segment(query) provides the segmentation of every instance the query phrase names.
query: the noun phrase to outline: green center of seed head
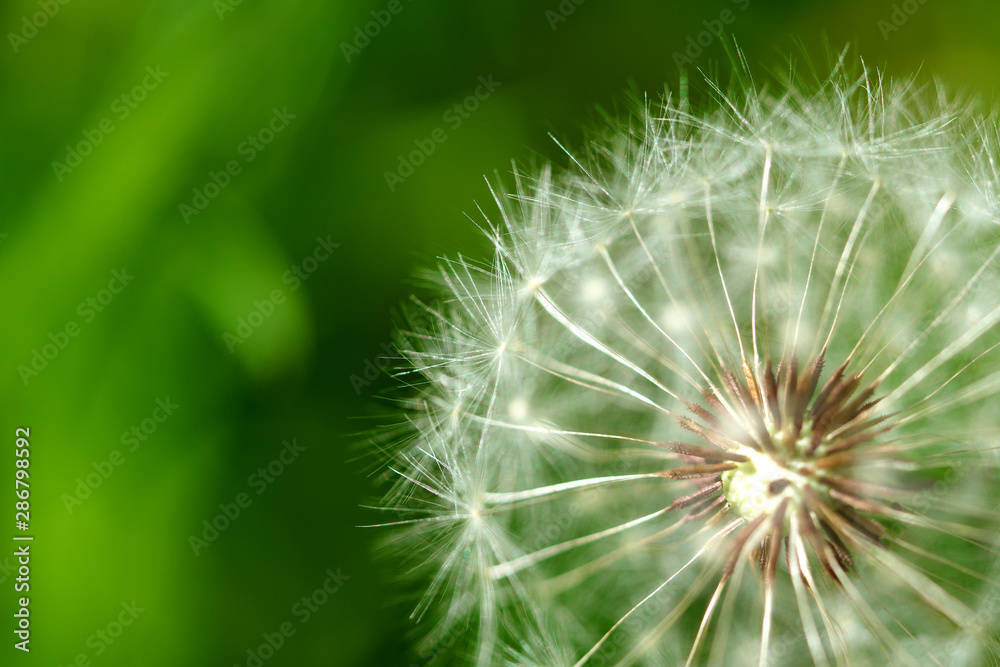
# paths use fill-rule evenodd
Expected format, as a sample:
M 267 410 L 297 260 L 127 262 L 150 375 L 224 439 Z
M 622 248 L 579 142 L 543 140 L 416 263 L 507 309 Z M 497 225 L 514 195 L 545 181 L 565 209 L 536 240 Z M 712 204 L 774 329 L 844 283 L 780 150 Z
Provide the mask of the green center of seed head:
M 769 362 L 762 372 L 754 373 L 744 364 L 742 377 L 724 370 L 719 395 L 703 392 L 709 408 L 692 408 L 704 424 L 689 422 L 687 426 L 729 452 L 726 463 L 710 463 L 704 467 L 720 469 L 718 480 L 729 509 L 748 523 L 782 516 L 782 533 L 790 527 L 790 516 L 822 506 L 826 512 L 841 512 L 835 494 L 852 495 L 835 487 L 837 478 L 848 484 L 852 476 L 851 453 L 892 428 L 886 417 L 874 413 L 881 400 L 875 397 L 878 381 L 862 387 L 860 374 L 847 372 L 848 361 L 834 370 L 824 382 L 820 383 L 825 351 L 809 363 L 801 366 L 793 356 L 779 363 L 776 370 Z M 708 453 L 706 463 L 714 460 Z
M 722 473 L 721 478 L 723 491 L 729 505 L 735 513 L 749 522 L 763 515 L 772 513 L 786 497 L 790 500 L 790 509 L 795 509 L 801 500 L 804 486 L 810 482 L 801 474 L 786 466 L 784 462 L 775 459 L 769 454 L 748 449 L 742 452 L 749 460 L 740 464 L 734 469 Z

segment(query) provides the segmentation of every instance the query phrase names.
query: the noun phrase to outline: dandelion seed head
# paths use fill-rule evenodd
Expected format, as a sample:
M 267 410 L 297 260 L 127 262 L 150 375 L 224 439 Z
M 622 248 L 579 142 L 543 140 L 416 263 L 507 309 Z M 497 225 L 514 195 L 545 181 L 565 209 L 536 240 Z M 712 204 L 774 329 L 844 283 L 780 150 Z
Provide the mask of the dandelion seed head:
M 716 102 L 697 114 L 679 99 L 646 102 L 583 150 L 566 150 L 565 168 L 514 173 L 511 187 L 492 186 L 496 213 L 484 208 L 482 226 L 495 249 L 490 261 L 443 260 L 432 278 L 437 299 L 415 299 L 397 373 L 407 389 L 404 425 L 390 431 L 386 537 L 409 580 L 420 584 L 413 615 L 424 637 L 421 650 L 444 646 L 457 664 L 492 665 L 709 664 L 980 664 L 993 649 L 1000 615 L 1000 482 L 1000 177 L 996 123 L 940 88 L 909 80 L 892 82 L 842 56 L 827 79 L 809 82 L 793 73 L 784 84 L 757 87 L 746 77 L 727 93 L 709 81 Z

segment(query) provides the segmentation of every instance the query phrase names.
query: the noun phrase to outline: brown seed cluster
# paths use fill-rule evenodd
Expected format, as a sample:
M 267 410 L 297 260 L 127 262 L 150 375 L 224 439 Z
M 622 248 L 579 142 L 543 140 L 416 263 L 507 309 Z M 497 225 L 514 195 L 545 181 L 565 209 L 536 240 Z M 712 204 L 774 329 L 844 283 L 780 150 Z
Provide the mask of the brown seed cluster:
M 768 583 L 773 582 L 778 556 L 794 515 L 798 534 L 808 545 L 825 571 L 838 582 L 840 573 L 853 569 L 852 552 L 871 546 L 881 547 L 886 530 L 879 519 L 896 518 L 905 513 L 891 500 L 900 490 L 857 478 L 854 474 L 865 450 L 880 447 L 877 437 L 893 429 L 892 415 L 875 413 L 881 399 L 875 398 L 878 381 L 863 386 L 861 373 L 848 373 L 846 361 L 820 386 L 826 351 L 802 368 L 794 356 L 781 361 L 775 369 L 770 362 L 757 374 L 744 361 L 742 378 L 723 368 L 721 388 L 703 392 L 706 405 L 688 404 L 694 417 L 677 417 L 683 427 L 703 438 L 703 444 L 663 443 L 664 447 L 697 462 L 662 472 L 663 478 L 696 480 L 701 488 L 673 503 L 672 509 L 689 508 L 688 521 L 715 512 L 721 516 L 733 512 L 746 520 L 730 541 L 723 578 L 731 576 L 740 555 L 753 545 L 752 554 Z

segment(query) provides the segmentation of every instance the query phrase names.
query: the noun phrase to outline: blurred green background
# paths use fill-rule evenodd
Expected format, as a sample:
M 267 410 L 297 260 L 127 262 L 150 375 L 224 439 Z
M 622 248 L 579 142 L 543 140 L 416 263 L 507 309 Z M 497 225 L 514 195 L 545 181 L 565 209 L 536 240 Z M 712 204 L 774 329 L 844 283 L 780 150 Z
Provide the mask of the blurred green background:
M 357 528 L 382 518 L 360 507 L 378 494 L 370 460 L 357 443 L 389 404 L 378 398 L 392 383 L 372 372 L 391 340 L 392 312 L 414 288 L 415 272 L 441 254 L 483 255 L 475 203 L 492 210 L 484 175 L 509 178 L 510 162 L 567 161 L 547 134 L 578 147 L 597 107 L 620 108 L 630 88 L 655 93 L 677 85 L 679 53 L 698 69 L 726 62 L 720 39 L 706 31 L 723 21 L 762 74 L 800 46 L 825 64 L 824 34 L 835 49 L 850 41 L 868 64 L 942 80 L 992 101 L 1000 77 L 999 6 L 989 2 L 767 2 L 763 0 L 615 3 L 597 0 L 525 2 L 241 0 L 88 3 L 81 0 L 14 0 L 0 8 L 0 167 L 3 177 L 0 200 L 0 431 L 7 443 L 0 458 L 5 528 L 0 563 L 5 665 L 425 665 L 448 662 L 443 655 L 420 655 L 409 649 L 407 607 L 391 576 L 392 564 L 372 557 L 377 530 Z M 31 428 L 31 653 L 14 650 L 14 440 L 18 426 Z

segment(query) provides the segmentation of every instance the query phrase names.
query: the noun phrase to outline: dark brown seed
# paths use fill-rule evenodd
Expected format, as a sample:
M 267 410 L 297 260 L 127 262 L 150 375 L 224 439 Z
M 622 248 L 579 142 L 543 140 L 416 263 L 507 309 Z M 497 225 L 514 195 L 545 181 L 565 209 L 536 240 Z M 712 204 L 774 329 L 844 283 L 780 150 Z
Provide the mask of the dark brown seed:
M 730 461 L 723 463 L 686 466 L 675 468 L 659 473 L 659 476 L 671 479 L 688 479 L 700 477 L 716 476 L 723 472 L 734 469 L 738 466 Z

